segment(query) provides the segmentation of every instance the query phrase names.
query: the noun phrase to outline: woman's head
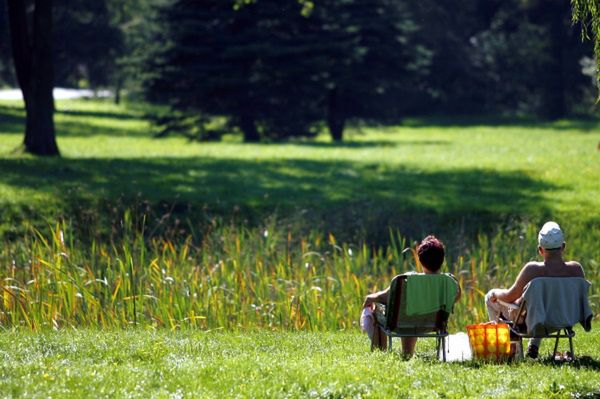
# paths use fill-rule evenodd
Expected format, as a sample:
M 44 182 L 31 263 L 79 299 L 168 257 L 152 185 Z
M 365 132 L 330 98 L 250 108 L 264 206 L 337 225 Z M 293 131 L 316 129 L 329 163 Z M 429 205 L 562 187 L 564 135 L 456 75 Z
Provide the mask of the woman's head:
M 443 243 L 433 235 L 429 235 L 422 240 L 417 249 L 418 258 L 423 267 L 431 272 L 436 273 L 439 271 L 444 261 L 445 251 Z

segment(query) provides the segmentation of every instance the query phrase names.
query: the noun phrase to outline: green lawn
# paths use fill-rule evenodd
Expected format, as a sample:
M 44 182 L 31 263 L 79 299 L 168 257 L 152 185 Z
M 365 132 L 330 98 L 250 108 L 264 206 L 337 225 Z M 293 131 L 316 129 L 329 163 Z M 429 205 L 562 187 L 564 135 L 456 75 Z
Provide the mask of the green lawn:
M 593 285 L 590 300 L 595 315 L 599 313 L 600 215 L 600 123 L 594 120 L 545 122 L 486 118 L 407 120 L 396 126 L 351 128 L 344 143 L 334 144 L 326 137 L 277 143 L 244 144 L 233 133 L 218 143 L 190 142 L 179 136 L 156 140 L 142 115 L 152 108 L 83 100 L 57 102 L 56 122 L 62 158 L 40 159 L 14 152 L 22 140 L 22 111 L 16 103 L 0 103 L 0 277 L 5 284 L 0 303 L 0 397 L 303 397 L 326 398 L 367 397 L 592 397 L 600 395 L 600 338 L 596 330 L 589 334 L 578 331 L 575 348 L 581 360 L 571 365 L 529 361 L 516 365 L 440 364 L 434 359 L 432 342 L 420 342 L 418 356 L 405 362 L 396 354 L 369 352 L 366 337 L 358 334 L 357 322 L 363 295 L 388 285 L 393 274 L 417 268 L 411 256 L 402 250 L 425 233 L 435 233 L 446 242 L 448 257 L 443 269 L 457 275 L 464 293 L 451 322 L 452 331 L 463 330 L 466 324 L 486 319 L 482 295 L 490 287 L 510 285 L 524 263 L 536 257 L 536 233 L 543 221 L 554 218 L 567 230 L 567 256 L 581 260 Z M 546 341 L 541 353 L 550 352 Z
M 590 222 L 596 230 L 600 219 L 600 153 L 597 149 L 600 133 L 596 121 L 560 121 L 555 123 L 513 122 L 506 120 L 408 120 L 401 126 L 351 129 L 344 144 L 332 144 L 325 135 L 314 141 L 298 141 L 286 143 L 244 144 L 236 137 L 229 137 L 222 143 L 195 143 L 180 137 L 157 139 L 151 137 L 149 124 L 141 119 L 142 111 L 99 101 L 58 102 L 56 118 L 59 145 L 63 155 L 61 159 L 35 159 L 10 153 L 21 142 L 21 112 L 10 103 L 0 106 L 0 199 L 4 212 L 25 212 L 27 217 L 69 214 L 76 207 L 91 207 L 100 200 L 131 202 L 146 200 L 153 204 L 178 202 L 181 206 L 213 210 L 216 214 L 229 216 L 237 211 L 254 220 L 276 213 L 284 217 L 309 213 L 304 219 L 318 227 L 339 232 L 366 230 L 375 239 L 387 234 L 388 227 L 397 228 L 413 237 L 430 230 L 455 233 L 456 222 L 474 230 L 493 231 L 492 225 L 514 218 L 537 222 L 554 217 L 568 226 Z
M 141 330 L 115 331 L 80 330 L 37 334 L 6 332 L 0 334 L 0 396 L 8 398 L 81 398 L 86 397 L 109 398 L 331 398 L 435 397 L 466 398 L 551 398 L 596 397 L 600 392 L 598 330 L 590 333 L 579 332 L 575 339 L 575 349 L 581 357 L 573 364 L 554 364 L 545 358 L 537 361 L 527 360 L 518 364 L 488 364 L 475 362 L 442 364 L 435 359 L 433 342 L 419 341 L 417 355 L 409 360 L 403 360 L 398 353 L 370 353 L 365 336 L 349 332 L 318 333 L 248 332 L 149 331 Z M 541 352 L 547 354 L 552 343 L 545 341 Z

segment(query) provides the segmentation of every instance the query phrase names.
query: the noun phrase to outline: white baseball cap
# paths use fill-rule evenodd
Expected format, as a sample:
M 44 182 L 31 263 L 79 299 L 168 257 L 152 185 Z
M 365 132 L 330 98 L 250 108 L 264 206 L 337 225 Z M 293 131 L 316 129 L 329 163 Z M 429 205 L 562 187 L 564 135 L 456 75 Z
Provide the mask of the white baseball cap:
M 544 224 L 540 231 L 538 235 L 538 240 L 539 246 L 545 249 L 557 249 L 563 246 L 564 240 L 564 236 L 562 231 L 559 225 L 556 222 L 550 221 Z

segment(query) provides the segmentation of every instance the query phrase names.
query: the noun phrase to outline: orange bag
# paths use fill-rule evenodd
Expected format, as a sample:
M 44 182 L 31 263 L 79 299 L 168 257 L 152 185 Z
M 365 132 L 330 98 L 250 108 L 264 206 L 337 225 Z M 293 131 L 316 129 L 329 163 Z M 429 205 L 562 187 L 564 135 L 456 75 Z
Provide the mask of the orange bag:
M 474 358 L 495 361 L 507 360 L 511 352 L 511 347 L 509 326 L 504 323 L 489 322 L 470 325 L 467 326 L 469 341 Z

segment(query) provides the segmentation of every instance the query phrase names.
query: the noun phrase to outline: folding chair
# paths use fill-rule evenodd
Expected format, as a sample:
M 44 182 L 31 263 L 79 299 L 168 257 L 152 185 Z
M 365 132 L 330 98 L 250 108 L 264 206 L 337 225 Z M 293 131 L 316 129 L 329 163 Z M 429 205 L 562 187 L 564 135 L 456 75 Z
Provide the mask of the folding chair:
M 573 343 L 574 332 L 572 327 L 579 322 L 583 326 L 585 331 L 591 331 L 592 312 L 588 301 L 588 293 L 591 283 L 583 278 L 575 277 L 542 277 L 531 280 L 526 286 L 518 305 L 501 302 L 515 312 L 510 323 L 512 333 L 518 337 L 521 353 L 523 353 L 522 338 L 555 338 L 553 357 L 557 354 L 558 345 L 561 338 L 568 338 L 571 359 L 575 358 Z
M 447 323 L 450 314 L 458 291 L 458 282 L 448 274 L 434 275 L 420 274 L 404 274 L 395 277 L 391 282 L 385 316 L 385 325 L 381 326 L 388 339 L 388 350 L 392 351 L 392 337 L 399 337 L 436 338 L 436 351 L 439 357 L 441 351 L 443 361 L 446 361 L 446 343 L 444 338 L 448 336 Z M 407 306 L 407 297 L 414 298 L 413 294 L 407 296 L 407 279 L 427 279 L 440 279 L 444 281 L 439 285 L 441 290 L 447 290 L 453 299 L 450 304 L 440 302 L 434 311 L 423 314 L 409 314 L 411 306 Z M 424 297 L 428 295 L 433 296 L 429 291 L 417 293 Z M 444 297 L 443 293 L 437 297 Z

